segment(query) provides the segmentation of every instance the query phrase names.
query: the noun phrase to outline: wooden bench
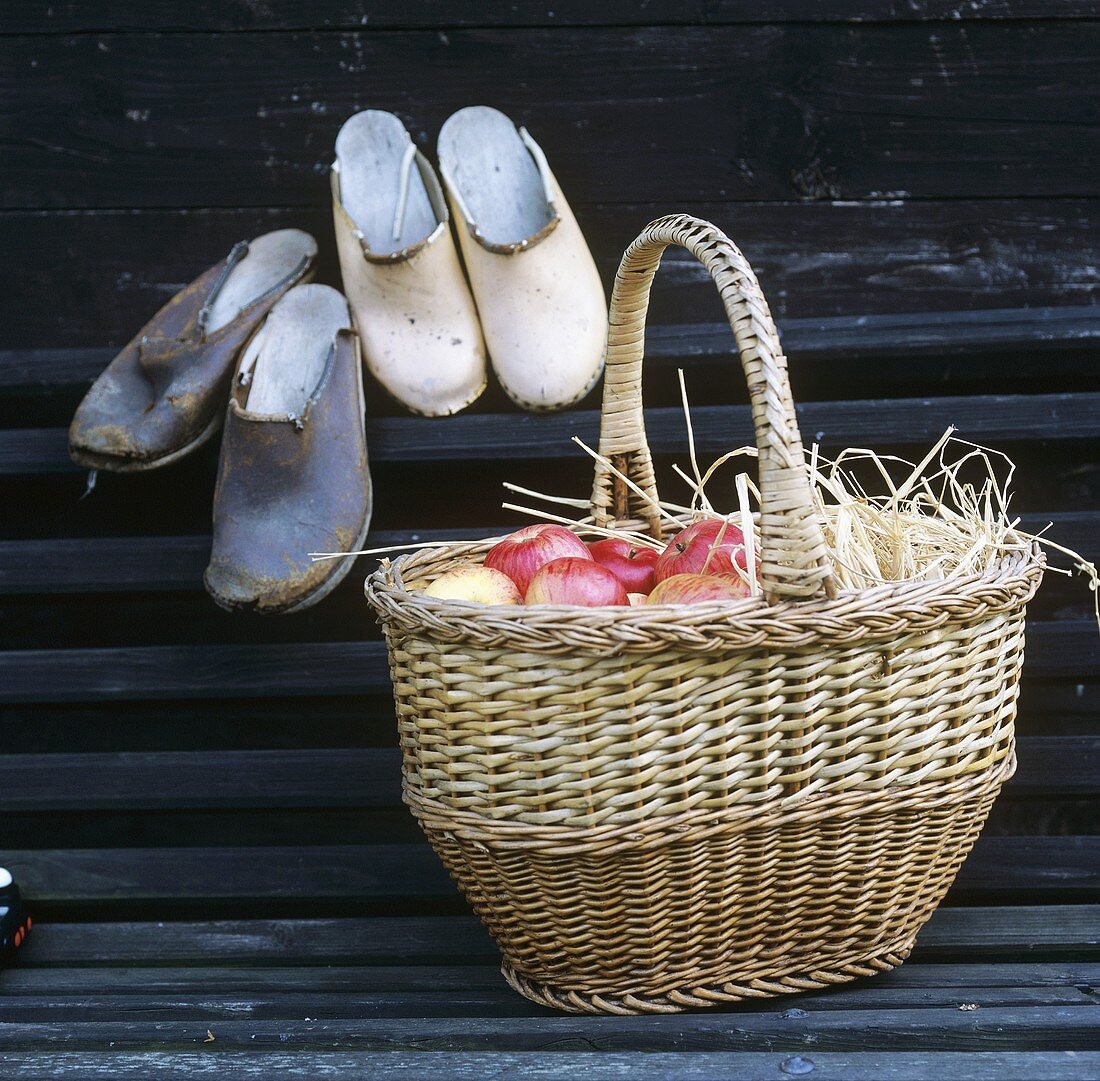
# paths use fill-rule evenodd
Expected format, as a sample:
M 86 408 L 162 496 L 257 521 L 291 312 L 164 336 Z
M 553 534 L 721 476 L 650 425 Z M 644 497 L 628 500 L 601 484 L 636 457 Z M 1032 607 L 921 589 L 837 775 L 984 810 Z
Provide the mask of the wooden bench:
M 1021 705 L 1018 773 L 913 957 L 900 971 L 824 993 L 687 1016 L 625 1019 L 556 1017 L 514 995 L 497 972 L 493 947 L 401 806 L 385 660 L 354 573 L 331 600 L 296 620 L 245 619 L 221 614 L 200 591 L 208 537 L 160 534 L 159 510 L 180 490 L 210 489 L 214 452 L 155 478 L 103 478 L 86 499 L 57 427 L 3 430 L 2 483 L 21 485 L 36 525 L 53 513 L 75 518 L 73 526 L 0 544 L 0 584 L 10 630 L 0 667 L 7 752 L 0 759 L 7 840 L 2 858 L 24 885 L 40 922 L 17 967 L 0 975 L 0 1054 L 7 1078 L 161 1076 L 186 1068 L 200 1077 L 217 1051 L 217 1077 L 316 1077 L 326 1070 L 470 1078 L 497 1072 L 519 1076 L 654 1077 L 772 1076 L 901 1077 L 1095 1077 L 1100 1065 L 1100 840 L 1094 827 L 1100 789 L 1100 644 L 1084 591 L 1051 580 L 1034 605 Z M 1031 529 L 1051 521 L 1060 540 L 1096 558 L 1099 515 L 1079 492 L 1094 493 L 1100 394 L 1067 391 L 1095 319 L 1089 311 L 1000 315 L 1024 347 L 1042 335 L 1046 370 L 1064 372 L 1044 393 L 888 398 L 889 377 L 868 388 L 872 399 L 806 403 L 802 427 L 828 446 L 891 443 L 916 450 L 952 421 L 969 437 L 1011 447 L 1021 466 L 1021 512 Z M 440 514 L 427 501 L 444 456 L 472 474 L 461 494 L 545 466 L 581 492 L 587 464 L 567 436 L 592 433 L 594 413 L 582 410 L 547 418 L 488 411 L 437 422 L 393 416 L 372 421 L 381 524 L 370 544 L 485 534 L 505 519 L 498 510 L 479 527 L 453 490 Z M 973 362 L 946 338 L 906 353 L 904 339 L 853 337 L 852 320 L 788 330 L 794 375 L 817 363 L 852 366 L 880 354 L 909 369 Z M 43 351 L 0 357 L 6 399 L 70 400 L 100 368 L 104 350 Z M 656 364 L 686 364 L 690 387 L 731 363 L 720 327 L 658 328 Z M 701 449 L 711 453 L 749 437 L 745 405 L 700 407 L 695 426 Z M 682 419 L 668 403 L 650 411 L 650 428 L 665 459 L 683 445 Z M 989 314 L 955 320 L 961 340 Z M 414 478 L 408 502 L 393 497 L 406 477 Z
M 153 308 L 238 239 L 287 224 L 312 229 L 322 244 L 321 280 L 337 283 L 324 172 L 338 123 L 358 107 L 396 108 L 425 147 L 453 108 L 487 99 L 528 124 L 549 154 L 609 282 L 621 250 L 648 219 L 686 209 L 722 225 L 754 261 L 779 320 L 806 440 L 918 454 L 950 424 L 1017 461 L 1016 508 L 1025 523 L 1100 561 L 1100 419 L 1097 190 L 1095 170 L 1100 32 L 1096 3 L 834 1 L 460 4 L 351 0 L 237 5 L 121 0 L 110 5 L 21 5 L 0 15 L 0 58 L 10 72 L 0 156 L 6 188 L 0 242 L 16 273 L 0 295 L 0 815 L 0 860 L 25 888 L 37 925 L 16 966 L 0 972 L 0 1079 L 420 1077 L 757 1078 L 1093 1081 L 1100 1073 L 1100 640 L 1083 584 L 1051 575 L 1032 607 L 1018 723 L 1019 770 L 910 961 L 894 973 L 819 993 L 665 1018 L 569 1018 L 530 1005 L 503 984 L 493 947 L 401 805 L 391 703 L 381 641 L 360 592 L 367 559 L 326 602 L 296 617 L 265 619 L 222 613 L 202 592 L 216 447 L 154 475 L 100 478 L 92 492 L 66 455 L 65 426 L 90 381 Z M 519 413 L 494 389 L 467 414 L 435 422 L 406 416 L 372 389 L 368 420 L 377 505 L 370 545 L 481 536 L 520 521 L 501 510 L 502 480 L 576 496 L 590 487 L 589 462 L 569 438 L 595 438 L 597 398 L 550 418 Z M 648 425 L 664 483 L 687 453 L 675 369 L 685 367 L 700 454 L 707 458 L 751 439 L 745 393 L 713 290 L 700 267 L 670 251 L 657 287 L 648 344 Z

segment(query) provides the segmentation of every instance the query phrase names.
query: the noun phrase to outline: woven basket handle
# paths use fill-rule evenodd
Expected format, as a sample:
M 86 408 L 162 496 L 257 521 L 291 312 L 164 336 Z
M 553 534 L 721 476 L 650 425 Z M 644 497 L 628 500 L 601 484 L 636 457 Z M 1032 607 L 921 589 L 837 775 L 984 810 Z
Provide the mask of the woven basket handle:
M 787 372 L 777 331 L 753 270 L 739 249 L 714 225 L 693 217 L 677 214 L 651 222 L 625 252 L 616 277 L 611 303 L 599 450 L 651 500 L 657 499 L 652 460 L 645 433 L 642 399 L 642 371 L 645 325 L 652 281 L 666 247 L 673 243 L 684 246 L 708 269 L 718 288 L 736 341 L 750 394 L 759 459 L 761 558 L 763 591 L 770 601 L 809 598 L 834 591 L 830 563 L 818 518 L 814 510 Z M 655 508 L 602 464 L 597 464 L 591 504 L 595 523 L 606 526 L 613 520 L 641 519 L 654 537 L 661 537 L 660 518 Z

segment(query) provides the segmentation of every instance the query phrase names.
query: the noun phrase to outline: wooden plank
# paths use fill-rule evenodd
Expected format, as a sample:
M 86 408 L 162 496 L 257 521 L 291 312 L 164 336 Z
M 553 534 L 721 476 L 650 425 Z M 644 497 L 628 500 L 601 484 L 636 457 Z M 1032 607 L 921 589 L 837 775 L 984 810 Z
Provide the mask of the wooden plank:
M 0 542 L 0 595 L 123 592 L 198 591 L 209 558 L 210 540 L 209 536 L 158 537 L 48 538 Z M 1034 533 L 1050 525 L 1049 537 L 1095 561 L 1100 560 L 1100 511 L 1022 514 L 1020 529 Z M 488 538 L 510 531 L 506 525 L 487 525 L 468 529 L 445 529 L 381 530 L 370 534 L 363 547 L 370 549 L 408 543 Z M 360 561 L 364 571 L 370 564 L 370 556 Z
M 211 539 L 206 535 L 178 537 L 78 538 L 35 541 L 0 541 L 0 595 L 32 593 L 98 593 L 102 592 L 198 590 L 209 558 Z M 480 528 L 381 530 L 370 533 L 363 547 L 379 548 L 402 544 L 487 538 L 509 532 L 508 527 L 487 525 Z
M 178 1081 L 182 1078 L 215 1078 L 219 1081 L 266 1081 L 271 1078 L 316 1080 L 319 1076 L 410 1078 L 432 1077 L 433 1081 L 481 1081 L 488 1077 L 514 1078 L 518 1081 L 556 1081 L 565 1076 L 594 1081 L 712 1081 L 716 1078 L 773 1078 L 782 1081 L 810 1065 L 815 1081 L 913 1081 L 917 1079 L 984 1081 L 1094 1081 L 1100 1073 L 1100 1052 L 1082 1051 L 1020 1052 L 858 1052 L 819 1051 L 793 1056 L 782 1052 L 690 1051 L 647 1053 L 593 1051 L 481 1052 L 438 1054 L 432 1052 L 384 1051 L 309 1051 L 251 1050 L 216 1054 L 209 1045 L 200 1051 L 96 1052 L 37 1051 L 5 1053 L 4 1064 L 10 1081 Z
M 351 898 L 366 900 L 397 899 L 451 900 L 457 898 L 457 889 L 427 845 L 374 844 L 368 845 L 281 846 L 27 850 L 10 849 L 0 854 L 0 863 L 11 870 L 29 898 L 37 904 L 93 906 L 147 903 L 202 904 L 281 900 L 304 902 Z M 982 837 L 960 872 L 955 888 L 956 895 L 987 900 L 1005 896 L 1089 900 L 1100 894 L 1100 837 Z
M 0 791 L 6 812 L 263 808 L 371 808 L 400 806 L 400 766 L 397 748 L 341 748 L 328 749 L 25 754 L 0 755 Z M 1019 770 L 1008 786 L 1014 795 L 1100 796 L 1100 735 L 1076 737 L 1028 737 L 1018 740 Z
M 210 808 L 379 807 L 400 805 L 400 769 L 397 748 L 342 748 L 333 750 L 169 752 L 106 754 L 0 755 L 0 788 L 4 808 L 9 811 L 170 809 L 175 808 Z
M 24 993 L 0 997 L 4 1024 L 42 1024 L 102 1022 L 189 1021 L 202 1016 L 209 1024 L 221 1020 L 270 1020 L 305 1017 L 374 1019 L 403 1018 L 410 1019 L 476 1017 L 487 1018 L 553 1016 L 551 1009 L 534 1005 L 511 990 L 498 974 L 499 986 L 487 990 L 467 987 L 414 993 L 306 990 L 302 993 L 277 989 L 262 991 L 171 990 L 164 993 L 116 994 L 107 989 L 78 994 L 63 989 L 47 994 Z M 893 988 L 875 983 L 866 988 L 831 990 L 828 996 L 795 996 L 782 1002 L 789 1009 L 877 1012 L 888 1009 L 913 1010 L 955 1008 L 967 1001 L 982 1010 L 1063 1007 L 1069 1010 L 1098 1006 L 1089 990 L 1072 986 L 996 986 L 964 985 L 945 988 Z M 733 1016 L 764 1011 L 756 1001 Z
M 193 966 L 440 965 L 493 964 L 498 956 L 484 927 L 472 916 L 432 916 L 418 917 L 221 920 L 210 921 L 41 923 L 21 956 L 21 967 L 120 966 Z M 912 960 L 927 963 L 1049 959 L 1081 961 L 1100 959 L 1100 905 L 1035 905 L 937 909 L 919 936 Z
M 1091 270 L 1100 263 L 1100 205 L 1095 200 L 799 201 L 730 204 L 709 193 L 706 201 L 616 202 L 594 205 L 584 180 L 568 189 L 607 286 L 612 280 L 623 249 L 649 220 L 680 206 L 725 228 L 749 257 L 779 320 L 911 313 L 927 317 L 932 337 L 936 323 L 927 312 L 1086 305 L 1100 296 L 1100 284 Z M 263 209 L 126 210 L 67 213 L 6 211 L 0 218 L 0 250 L 20 250 L 21 290 L 0 294 L 0 316 L 6 328 L 3 347 L 123 345 L 156 309 L 239 240 L 282 226 L 310 230 L 320 242 L 319 280 L 340 284 L 328 205 Z M 692 323 L 716 326 L 723 316 L 706 272 L 685 253 L 673 249 L 664 259 L 649 318 L 652 324 Z M 800 371 L 796 340 L 788 339 L 794 373 Z M 1000 387 L 1012 366 L 993 373 L 991 386 Z M 728 349 L 728 338 L 719 334 L 710 348 Z M 1032 346 L 1015 363 L 1026 368 Z M 57 276 L 58 259 L 64 261 L 65 275 Z
M 439 996 L 460 992 L 479 992 L 486 1008 L 494 1009 L 516 997 L 503 978 L 498 964 L 333 965 L 321 962 L 291 966 L 240 966 L 226 962 L 194 967 L 164 966 L 122 967 L 110 964 L 78 967 L 13 967 L 0 978 L 0 1010 L 22 996 L 35 996 L 41 1001 L 104 996 L 115 1000 L 207 995 L 213 1002 L 230 996 L 307 994 L 377 996 L 379 1001 L 432 1004 Z M 1080 989 L 1100 983 L 1100 962 L 1068 959 L 1060 962 L 1024 963 L 966 963 L 926 964 L 911 961 L 870 981 L 835 987 L 825 996 L 814 993 L 783 999 L 794 1004 L 805 1000 L 811 1009 L 822 1006 L 876 1009 L 893 1005 L 947 1005 L 962 1000 L 975 1001 L 970 992 L 980 990 L 986 1005 L 1054 1002 L 1042 995 L 1065 996 L 1070 1003 L 1080 1003 Z M 53 926 L 46 924 L 42 933 L 52 935 Z
M 44 6 L 20 5 L 2 15 L 0 34 L 172 32 L 267 30 L 370 30 L 421 28 L 447 30 L 455 28 L 686 25 L 804 22 L 887 22 L 899 20 L 935 20 L 1074 19 L 1100 16 L 1100 6 L 1091 0 L 1059 0 L 1058 5 L 1041 0 L 982 0 L 961 4 L 954 0 L 839 0 L 653 0 L 640 5 L 634 0 L 604 0 L 596 7 L 586 0 L 556 0 L 550 3 L 516 3 L 511 0 L 482 0 L 476 5 L 457 4 L 446 0 L 424 0 L 412 6 L 402 0 L 323 0 L 304 7 L 293 0 L 268 0 L 261 6 L 193 2 L 182 6 L 162 0 L 114 0 L 107 15 L 74 0 Z
M 0 704 L 101 700 L 219 698 L 285 695 L 353 695 L 385 692 L 389 687 L 389 673 L 381 642 L 304 642 L 255 645 L 198 645 L 10 651 L 0 652 Z M 1094 621 L 1077 620 L 1035 622 L 1029 628 L 1025 671 L 1034 676 L 1065 676 L 1082 679 L 1100 676 L 1100 643 Z
M 879 444 L 910 445 L 931 442 L 953 423 L 966 438 L 991 442 L 1034 439 L 1055 440 L 1094 438 L 1100 435 L 1100 392 L 1071 394 L 962 396 L 925 399 L 878 399 L 840 402 L 810 402 L 797 406 L 799 423 L 807 441 L 816 441 L 826 449 Z M 541 460 L 578 457 L 582 453 L 572 441 L 575 436 L 593 447 L 598 440 L 599 416 L 593 409 L 552 414 L 463 414 L 443 419 L 388 417 L 367 419 L 368 443 L 372 460 L 398 462 L 449 460 L 478 462 L 514 458 Z M 19 475 L 80 472 L 68 455 L 67 429 L 0 429 L 0 474 Z M 699 454 L 716 454 L 754 441 L 749 406 L 704 406 L 691 409 L 695 443 Z M 684 454 L 688 443 L 682 408 L 646 409 L 647 438 L 654 454 Z
M 285 696 L 246 698 L 114 700 L 79 703 L 6 705 L 0 712 L 0 743 L 21 753 L 42 754 L 253 751 L 371 747 L 391 741 L 394 728 L 392 694 L 388 687 L 371 696 Z M 1050 679 L 1028 675 L 1022 680 L 1017 732 L 1025 737 L 1089 737 L 1095 732 L 1100 721 L 1100 683 Z
M 56 923 L 39 921 L 20 958 L 20 966 L 195 966 L 436 965 L 499 964 L 499 954 L 483 925 L 472 915 L 431 915 L 327 919 L 174 920 L 162 922 L 133 921 Z M 973 934 L 1013 945 L 1025 934 L 1034 934 L 1036 943 L 1054 937 L 1062 941 L 1087 939 L 1090 924 L 1100 928 L 1100 906 L 1053 906 L 1051 922 L 1034 918 L 1032 909 L 965 910 L 988 912 L 991 918 Z M 955 939 L 968 937 L 968 924 L 947 918 L 945 933 Z M 1084 945 L 1080 957 L 1100 956 L 1100 938 L 1095 951 Z M 943 913 L 963 910 L 943 910 L 932 918 L 941 926 Z
M 1054 197 L 1100 195 L 1100 176 L 1079 166 L 1100 151 L 1100 128 L 1088 105 L 1100 92 L 1095 57 L 1100 31 L 1096 22 L 975 23 L 939 24 L 737 26 L 479 30 L 324 33 L 119 35 L 108 42 L 93 35 L 0 38 L 0 66 L 9 130 L 1 161 L 7 207 L 159 206 L 312 204 L 325 198 L 319 175 L 331 162 L 333 138 L 343 118 L 364 105 L 361 75 L 369 72 L 372 107 L 398 111 L 425 141 L 458 104 L 491 98 L 540 138 L 566 191 L 593 201 L 663 201 L 672 206 L 709 198 L 790 199 Z M 437 76 L 419 88 L 414 114 L 409 113 L 408 72 L 432 70 Z M 592 72 L 600 72 L 599 91 L 593 94 Z
M 1018 768 L 1009 790 L 1016 795 L 1034 795 L 1054 793 L 1069 795 L 1100 795 L 1100 736 L 1064 737 L 1027 737 L 1019 739 L 1017 744 Z
M 999 310 L 873 314 L 811 318 L 785 318 L 778 322 L 784 348 L 796 370 L 807 364 L 826 361 L 834 368 L 841 361 L 957 357 L 965 361 L 990 352 L 1025 349 L 1029 356 L 1095 349 L 1100 342 L 1100 306 L 1080 305 Z M 114 348 L 35 348 L 0 350 L 0 391 L 33 391 L 48 395 L 62 389 L 85 390 L 115 355 Z M 654 324 L 646 329 L 646 363 L 689 366 L 707 361 L 729 362 L 734 341 L 727 323 Z M 878 374 L 884 383 L 899 373 L 891 365 Z
M 779 1012 L 737 1014 L 705 1013 L 690 1016 L 449 1018 L 222 1020 L 212 1025 L 197 1019 L 166 1024 L 155 1021 L 32 1023 L 0 1023 L 0 1047 L 5 1053 L 22 1050 L 74 1050 L 201 1049 L 212 1029 L 219 1051 L 265 1047 L 319 1049 L 458 1051 L 547 1051 L 585 1047 L 608 1051 L 738 1050 L 810 1052 L 854 1050 L 926 1051 L 930 1048 L 977 1051 L 1044 1050 L 1089 1050 L 1095 1048 L 1098 1002 L 1076 1006 L 1000 1007 L 961 1012 L 957 1006 L 926 1009 L 818 1010 L 795 1017 Z

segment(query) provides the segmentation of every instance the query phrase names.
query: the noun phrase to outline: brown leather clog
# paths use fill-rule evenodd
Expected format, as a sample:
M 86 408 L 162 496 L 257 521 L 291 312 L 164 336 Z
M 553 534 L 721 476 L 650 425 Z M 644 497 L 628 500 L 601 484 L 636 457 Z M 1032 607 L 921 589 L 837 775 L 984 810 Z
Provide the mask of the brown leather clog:
M 169 301 L 100 374 L 77 409 L 69 430 L 69 454 L 78 465 L 120 472 L 142 471 L 164 466 L 195 450 L 215 435 L 223 421 L 229 382 L 242 348 L 276 301 L 295 285 L 312 277 L 317 249 L 313 236 L 299 230 L 286 228 L 236 245 L 226 258 L 208 270 Z
M 320 601 L 350 570 L 355 557 L 312 562 L 311 553 L 351 552 L 361 548 L 369 525 L 372 502 L 365 433 L 363 373 L 358 344 L 344 297 L 329 286 L 305 285 L 294 288 L 276 304 L 244 354 L 230 398 L 214 500 L 212 557 L 203 579 L 210 595 L 224 608 L 273 614 L 294 612 Z

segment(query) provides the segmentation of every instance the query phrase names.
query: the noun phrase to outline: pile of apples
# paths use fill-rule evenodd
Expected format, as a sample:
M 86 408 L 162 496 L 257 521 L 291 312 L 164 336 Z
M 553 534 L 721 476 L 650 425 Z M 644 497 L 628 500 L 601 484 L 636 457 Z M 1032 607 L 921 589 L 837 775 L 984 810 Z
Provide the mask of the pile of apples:
M 499 541 L 488 553 L 483 565 L 464 566 L 442 574 L 423 591 L 426 596 L 488 604 L 549 604 L 593 607 L 653 604 L 687 604 L 719 600 L 739 600 L 751 595 L 743 533 L 736 525 L 710 518 L 693 523 L 672 539 L 662 552 L 614 537 L 586 544 L 575 534 L 561 525 L 539 524 L 524 527 Z

